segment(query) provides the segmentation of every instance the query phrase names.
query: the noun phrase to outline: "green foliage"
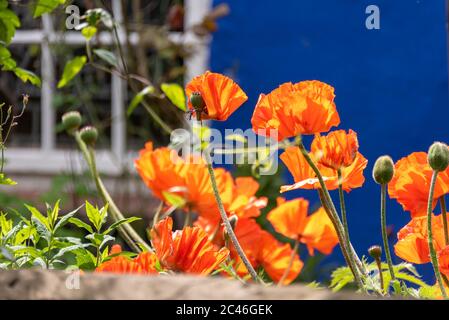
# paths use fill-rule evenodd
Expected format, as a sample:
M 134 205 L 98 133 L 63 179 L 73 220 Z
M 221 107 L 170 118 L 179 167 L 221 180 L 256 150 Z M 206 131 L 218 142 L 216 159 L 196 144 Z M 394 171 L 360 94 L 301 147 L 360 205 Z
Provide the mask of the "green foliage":
M 52 206 L 48 205 L 44 213 L 32 206 L 26 205 L 30 215 L 15 213 L 18 219 L 14 219 L 8 214 L 0 212 L 0 269 L 10 269 L 27 268 L 35 266 L 51 269 L 59 269 L 69 267 L 68 262 L 70 256 L 75 258 L 76 267 L 86 270 L 91 270 L 110 257 L 106 245 L 115 239 L 112 233 L 121 225 L 135 221 L 139 219 L 134 217 L 123 219 L 112 224 L 108 228 L 104 228 L 107 218 L 107 205 L 102 208 L 95 207 L 86 201 L 85 210 L 89 223 L 75 217 L 80 208 L 63 215 L 60 212 L 59 200 Z M 65 235 L 64 229 L 68 226 L 77 227 L 88 234 L 84 237 L 72 237 Z
M 434 289 L 426 284 L 421 278 L 414 266 L 409 263 L 402 263 L 393 266 L 393 267 L 397 280 L 392 280 L 389 271 L 387 263 L 381 263 L 382 272 L 385 289 L 384 294 L 390 293 L 397 296 L 421 298 L 435 296 Z M 340 267 L 333 271 L 330 287 L 334 292 L 338 291 L 350 284 L 354 284 L 354 278 L 349 268 L 350 267 Z M 368 264 L 364 263 L 368 275 L 365 279 L 365 288 L 370 292 L 381 292 L 380 279 L 378 268 L 375 262 Z M 419 288 L 410 287 L 407 285 L 417 286 Z
M 85 37 L 85 39 L 89 41 L 97 32 L 97 28 L 93 26 L 87 26 L 81 30 L 81 34 Z
M 19 19 L 15 13 L 8 8 L 8 1 L 4 0 L 0 0 L 0 65 L 2 71 L 8 71 L 12 72 L 19 78 L 24 82 L 29 82 L 34 85 L 39 86 L 41 85 L 41 81 L 39 77 L 32 72 L 18 67 L 16 61 L 12 57 L 10 52 L 7 48 L 15 34 L 16 30 L 21 24 Z
M 116 68 L 118 68 L 118 61 L 116 56 L 110 51 L 103 49 L 96 49 L 92 51 L 94 52 L 94 54 L 98 56 L 101 59 L 106 62 L 110 65 Z
M 8 9 L 8 1 L 4 0 L 0 0 L 0 40 L 4 45 L 8 45 L 11 41 L 15 33 L 16 29 L 21 26 L 20 21 L 16 14 L 12 10 Z
M 16 185 L 17 183 L 17 182 L 11 179 L 6 177 L 4 173 L 0 173 L 0 184 L 3 185 Z
M 135 97 L 131 100 L 130 104 L 127 109 L 127 115 L 130 116 L 139 104 L 143 101 L 144 97 L 153 93 L 154 93 L 155 89 L 153 86 L 147 86 L 134 96 Z
M 0 45 L 0 65 L 2 71 L 8 71 L 12 72 L 20 79 L 24 82 L 28 82 L 39 87 L 41 86 L 41 81 L 39 77 L 32 72 L 21 68 L 17 66 L 16 61 L 12 57 L 10 52 L 7 48 Z
M 46 13 L 50 13 L 51 12 L 61 5 L 62 5 L 67 1 L 63 0 L 38 0 L 35 7 L 33 17 L 36 18 L 41 16 Z
M 58 88 L 61 88 L 67 85 L 82 69 L 87 61 L 87 60 L 86 56 L 77 56 L 72 59 L 68 61 L 64 67 L 63 74 L 60 80 L 57 85 Z
M 168 99 L 177 107 L 182 111 L 186 111 L 186 100 L 183 88 L 178 84 L 174 83 L 169 84 L 165 83 L 161 83 L 161 89 Z

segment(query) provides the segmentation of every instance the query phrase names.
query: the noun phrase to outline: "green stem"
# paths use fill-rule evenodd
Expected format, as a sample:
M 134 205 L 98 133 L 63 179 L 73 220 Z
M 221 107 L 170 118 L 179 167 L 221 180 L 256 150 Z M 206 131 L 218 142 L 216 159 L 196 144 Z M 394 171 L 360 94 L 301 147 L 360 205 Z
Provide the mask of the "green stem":
M 445 299 L 449 299 L 444 286 L 442 278 L 439 268 L 439 265 L 435 249 L 433 243 L 432 218 L 432 206 L 433 202 L 434 192 L 436 181 L 438 175 L 438 171 L 433 171 L 430 187 L 427 208 L 427 221 L 428 243 L 430 256 L 436 279 L 442 294 Z
M 91 173 L 96 184 L 97 190 L 105 203 L 108 203 L 110 212 L 114 222 L 124 219 L 123 215 L 118 208 L 110 195 L 104 185 L 97 171 L 94 151 L 92 148 L 88 148 L 87 146 L 81 138 L 79 132 L 75 132 L 75 138 L 80 148 L 89 167 Z M 137 253 L 142 251 L 139 245 L 149 251 L 152 251 L 152 249 L 137 233 L 129 224 L 124 224 L 120 226 L 119 225 L 118 230 L 120 234 L 130 247 Z
M 445 244 L 446 246 L 449 245 L 449 234 L 448 230 L 447 213 L 445 200 L 445 196 L 443 194 L 440 198 L 441 213 L 442 215 L 444 231 Z
M 342 251 L 346 251 L 347 261 L 348 265 L 353 273 L 356 282 L 358 286 L 361 290 L 365 291 L 361 277 L 362 275 L 358 268 L 356 261 L 358 258 L 355 252 L 352 247 L 347 245 L 346 237 L 344 237 L 344 229 L 340 220 L 338 216 L 337 212 L 323 178 L 319 170 L 310 157 L 307 151 L 304 146 L 302 141 L 298 141 L 298 146 L 302 154 L 311 168 L 314 172 L 319 181 L 320 186 L 323 193 L 323 198 L 330 212 L 333 217 L 334 227 L 337 233 L 341 234 L 340 236 L 343 241 L 344 242 L 340 242 L 340 247 Z
M 385 253 L 388 266 L 390 274 L 392 280 L 396 279 L 394 272 L 392 260 L 390 251 L 386 225 L 386 189 L 387 185 L 382 183 L 381 188 L 381 221 L 382 235 Z
M 211 159 L 207 149 L 203 154 L 204 154 L 211 183 L 213 191 L 214 196 L 216 200 L 221 218 L 224 224 L 225 229 L 236 251 L 252 278 L 256 282 L 263 283 L 263 281 L 259 278 L 257 274 L 246 255 L 239 242 L 231 225 L 226 213 L 218 188 L 214 171 Z M 196 109 L 196 116 L 198 123 L 202 124 L 201 116 L 201 112 Z M 200 140 L 202 143 L 202 136 L 200 136 Z
M 333 215 L 332 215 L 328 206 L 324 199 L 324 195 L 322 190 L 318 188 L 318 192 L 320 200 L 320 201 L 328 216 L 334 226 L 337 224 L 335 220 Z M 346 263 L 349 267 L 354 276 L 354 278 L 357 271 L 357 270 L 354 269 L 354 266 L 349 258 L 347 250 L 345 250 L 340 244 L 341 250 L 343 255 Z M 345 240 L 344 235 L 335 228 L 339 242 L 341 244 L 345 243 Z
M 296 239 L 294 244 L 287 268 L 285 270 L 282 276 L 277 285 L 278 286 L 282 286 L 283 284 L 283 283 L 288 276 L 290 272 L 293 265 L 294 259 L 297 253 L 299 246 L 299 239 Z
M 207 167 L 215 198 L 219 209 L 220 215 L 227 233 L 229 236 L 232 243 L 243 263 L 247 269 L 251 276 L 253 280 L 257 282 L 261 282 L 256 272 L 252 266 L 250 262 L 246 256 L 233 230 L 226 213 L 220 196 L 217 184 L 215 175 L 209 154 L 205 152 Z
M 346 240 L 346 244 L 347 248 L 350 248 L 351 244 L 349 235 L 349 231 L 347 217 L 346 209 L 343 190 L 342 185 L 342 176 L 340 168 L 337 172 L 338 176 L 338 188 L 340 207 L 342 219 L 342 222 L 344 230 Z

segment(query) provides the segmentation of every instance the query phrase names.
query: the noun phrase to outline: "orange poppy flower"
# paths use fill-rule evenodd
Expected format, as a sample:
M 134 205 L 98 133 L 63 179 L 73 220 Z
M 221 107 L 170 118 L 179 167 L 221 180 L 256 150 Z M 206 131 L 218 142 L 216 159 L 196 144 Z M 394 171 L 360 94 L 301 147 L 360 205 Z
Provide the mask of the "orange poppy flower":
M 390 197 L 397 200 L 401 205 L 405 211 L 410 211 L 412 217 L 425 215 L 427 211 L 427 206 L 432 170 L 427 162 L 427 154 L 424 152 L 415 152 L 403 158 L 396 162 L 395 167 L 395 173 L 393 178 L 388 185 L 388 192 Z M 449 168 L 444 171 L 439 173 L 436 183 L 433 202 L 433 208 L 435 207 L 439 198 L 443 195 L 449 193 Z
M 155 196 L 169 204 L 166 194 L 174 194 L 182 197 L 185 201 L 184 210 L 195 211 L 200 215 L 212 220 L 216 220 L 220 218 L 218 207 L 214 196 L 209 174 L 204 161 L 189 161 L 194 159 L 185 160 L 177 155 L 175 151 L 167 148 L 160 148 L 153 150 L 152 142 L 148 142 L 144 149 L 140 151 L 139 158 L 135 160 L 135 165 L 139 174 L 144 182 L 153 192 Z M 241 217 L 257 217 L 260 213 L 260 209 L 266 206 L 268 200 L 264 197 L 258 198 L 255 195 L 259 187 L 257 181 L 250 177 L 245 177 L 234 179 L 231 173 L 222 168 L 214 169 L 220 195 L 226 210 L 230 215 L 235 214 Z
M 320 189 L 320 184 L 314 172 L 309 165 L 298 147 L 288 147 L 280 156 L 281 159 L 294 178 L 295 183 L 292 185 L 286 185 L 282 186 L 280 191 L 281 193 L 298 189 Z M 362 186 L 365 180 L 363 172 L 367 165 L 368 161 L 361 153 L 357 152 L 354 162 L 350 166 L 341 168 L 342 177 L 341 181 L 343 190 L 350 192 L 351 190 Z M 326 186 L 329 190 L 334 190 L 338 188 L 338 175 L 336 170 L 321 165 L 315 158 L 314 154 L 310 152 L 310 156 L 320 171 L 325 182 Z
M 260 264 L 273 281 L 277 283 L 281 280 L 290 262 L 293 250 L 289 243 L 282 244 L 275 239 L 271 234 L 265 231 L 262 231 L 262 243 L 259 258 Z M 289 272 L 282 283 L 284 285 L 288 285 L 298 277 L 304 265 L 300 259 L 298 254 L 295 254 L 293 262 Z
M 252 219 L 243 219 L 236 224 L 242 228 L 236 227 L 236 235 L 247 257 L 254 268 L 262 267 L 271 279 L 276 283 L 280 281 L 290 262 L 293 250 L 288 243 L 282 244 L 269 233 L 261 229 L 259 225 Z M 303 263 L 300 259 L 298 254 L 295 254 L 293 262 L 289 272 L 283 282 L 285 286 L 297 278 L 303 267 Z M 235 250 L 231 250 L 231 256 L 233 260 L 233 265 L 237 273 L 241 277 L 249 277 L 249 273 Z
M 395 254 L 402 259 L 411 263 L 422 264 L 430 262 L 429 249 L 427 237 L 427 216 L 419 216 L 411 219 L 412 220 L 397 233 L 398 240 L 394 247 Z M 444 240 L 444 235 L 442 215 L 432 216 L 432 230 L 435 250 L 438 251 L 445 247 Z
M 157 259 L 155 254 L 151 252 L 143 252 L 138 255 L 135 259 L 130 259 L 124 256 L 116 256 L 98 266 L 95 271 L 98 272 L 107 272 L 123 274 L 125 273 L 148 274 L 153 274 L 158 273 L 157 268 L 156 270 Z M 121 247 L 118 245 L 114 245 L 110 251 L 110 255 L 117 254 L 121 252 Z
M 437 253 L 439 265 L 439 268 L 442 274 L 449 276 L 449 245 L 444 247 Z
M 314 249 L 320 252 L 323 254 L 328 255 L 332 253 L 333 249 L 339 242 L 338 236 L 332 223 L 323 207 L 320 207 L 319 209 L 309 216 L 306 226 L 304 230 L 301 238 L 301 242 L 306 244 L 310 255 L 314 255 Z
M 178 271 L 203 275 L 208 275 L 218 267 L 229 256 L 229 249 L 223 248 L 217 250 L 208 237 L 205 231 L 197 227 L 186 227 L 182 230 L 172 233 L 173 220 L 169 217 L 159 222 L 150 232 L 152 243 L 161 264 L 168 269 Z
M 256 217 L 260 215 L 260 210 L 266 206 L 268 201 L 266 197 L 256 197 L 255 195 L 259 187 L 258 182 L 251 177 L 239 177 L 234 180 L 231 173 L 221 168 L 214 169 L 220 194 L 226 213 L 230 216 L 235 215 L 239 218 L 245 218 Z M 198 188 L 194 183 L 188 186 L 188 190 L 205 190 L 208 192 L 202 192 L 197 201 L 195 208 L 200 216 L 204 217 L 212 221 L 220 220 L 220 216 L 218 206 L 214 197 L 210 181 L 208 181 L 209 190 L 202 188 Z M 199 176 L 192 178 L 197 182 Z M 211 179 L 206 172 L 207 179 Z
M 205 109 L 203 110 L 201 118 L 204 120 L 208 119 L 224 121 L 248 99 L 247 95 L 243 91 L 233 80 L 223 75 L 206 71 L 205 73 L 194 78 L 186 85 L 186 93 L 189 100 L 188 105 L 189 109 L 195 112 L 190 100 L 191 95 L 196 92 L 200 93 L 205 103 Z
M 251 121 L 253 129 L 256 133 L 266 136 L 272 136 L 269 130 L 276 130 L 278 141 L 302 134 L 312 134 L 329 131 L 331 127 L 339 125 L 340 119 L 334 101 L 334 88 L 329 85 L 319 81 L 313 81 L 303 81 L 295 84 L 289 83 L 284 83 L 267 95 L 261 94 L 255 108 Z
M 268 213 L 267 218 L 273 226 L 276 231 L 287 237 L 301 242 L 307 245 L 310 254 L 313 255 L 315 249 L 325 254 L 330 254 L 335 246 L 338 244 L 338 238 L 334 228 L 324 209 L 321 208 L 310 216 L 307 216 L 309 202 L 301 197 L 290 201 L 281 200 L 279 205 Z
M 343 130 L 332 131 L 327 136 L 316 135 L 311 145 L 311 151 L 321 165 L 337 170 L 351 165 L 355 160 L 359 148 L 357 135 L 352 129 L 347 133 Z
M 269 233 L 261 229 L 260 225 L 253 218 L 240 218 L 237 222 L 234 230 L 237 238 L 244 252 L 251 264 L 254 268 L 263 267 L 267 273 L 274 282 L 279 282 L 284 272 L 287 267 L 292 253 L 292 249 L 289 244 L 283 244 L 278 241 Z M 218 246 L 224 246 L 223 228 L 219 222 L 211 222 L 201 216 L 194 224 L 204 229 L 209 235 L 209 239 L 213 239 L 213 242 Z M 249 273 L 231 243 L 230 248 L 230 256 L 233 262 L 232 264 L 237 273 L 241 277 L 249 277 Z M 283 284 L 288 284 L 296 278 L 302 269 L 303 263 L 296 254 L 290 271 Z M 223 274 L 227 275 L 226 270 Z
M 153 142 L 147 142 L 144 149 L 139 152 L 139 157 L 135 161 L 135 166 L 140 176 L 149 189 L 150 188 L 156 197 L 165 200 L 163 192 L 168 192 L 175 187 L 179 188 L 185 186 L 185 181 L 183 176 L 186 169 L 184 162 L 177 154 L 175 151 L 165 147 L 153 149 Z

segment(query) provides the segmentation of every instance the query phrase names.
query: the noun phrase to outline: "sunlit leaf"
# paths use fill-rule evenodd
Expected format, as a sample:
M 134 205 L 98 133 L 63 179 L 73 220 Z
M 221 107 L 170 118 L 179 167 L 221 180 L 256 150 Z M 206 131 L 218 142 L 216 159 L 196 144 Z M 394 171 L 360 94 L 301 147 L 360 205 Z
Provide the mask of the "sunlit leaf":
M 141 103 L 145 96 L 150 94 L 154 93 L 155 90 L 153 86 L 147 86 L 134 96 L 134 97 L 131 101 L 130 105 L 129 105 L 127 110 L 127 114 L 129 117 L 140 103 Z
M 5 185 L 15 185 L 18 183 L 16 182 L 11 179 L 6 177 L 4 173 L 0 173 L 0 184 Z
M 85 39 L 89 41 L 97 32 L 97 28 L 93 26 L 87 26 L 81 30 L 81 34 L 83 35 Z M 95 50 L 94 51 L 95 53 Z
M 38 87 L 41 87 L 41 79 L 34 73 L 28 70 L 20 68 L 21 67 L 17 67 L 13 69 L 13 71 L 18 78 L 24 83 L 29 82 L 34 85 Z
M 67 1 L 63 0 L 38 0 L 35 7 L 33 17 L 36 18 L 46 13 L 50 13 L 51 12 L 59 6 L 64 4 Z
M 66 63 L 63 73 L 62 77 L 58 83 L 57 88 L 61 88 L 65 86 L 80 72 L 87 61 L 87 60 L 86 56 L 77 56 Z
M 108 234 L 120 226 L 124 224 L 129 223 L 140 220 L 142 219 L 138 217 L 131 217 L 129 218 L 122 219 L 113 223 L 107 230 L 102 233 L 104 234 Z
M 186 111 L 186 100 L 183 88 L 178 84 L 174 83 L 169 84 L 165 83 L 164 83 L 162 84 L 161 85 L 161 89 L 169 100 L 177 107 L 183 111 Z
M 20 27 L 20 21 L 16 14 L 11 10 L 7 8 L 7 2 L 5 1 L 1 7 L 0 5 L 0 41 L 6 45 L 10 43 L 15 33 L 16 28 Z
M 69 220 L 69 222 L 81 228 L 83 228 L 88 231 L 88 232 L 93 233 L 93 231 L 92 227 L 83 221 L 77 218 L 71 217 Z

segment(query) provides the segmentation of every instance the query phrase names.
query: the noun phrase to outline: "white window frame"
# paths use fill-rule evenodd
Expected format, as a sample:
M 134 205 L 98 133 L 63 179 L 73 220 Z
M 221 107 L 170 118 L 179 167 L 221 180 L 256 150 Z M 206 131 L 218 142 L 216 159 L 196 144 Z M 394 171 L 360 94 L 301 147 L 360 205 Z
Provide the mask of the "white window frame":
M 41 44 L 41 78 L 42 82 L 41 95 L 41 144 L 39 148 L 28 148 L 12 147 L 7 149 L 6 155 L 7 161 L 5 169 L 8 173 L 19 174 L 27 173 L 50 174 L 72 170 L 81 173 L 83 166 L 82 161 L 72 161 L 81 157 L 80 152 L 73 150 L 61 150 L 56 148 L 56 135 L 55 126 L 57 121 L 51 101 L 55 91 L 55 81 L 57 76 L 54 71 L 54 65 L 49 44 L 61 42 L 71 45 L 82 45 L 86 42 L 80 32 L 68 31 L 61 33 L 56 33 L 53 28 L 51 18 L 47 15 L 42 15 L 43 29 L 33 30 L 17 30 L 11 44 Z M 100 150 L 97 154 L 99 172 L 116 177 L 122 173 L 124 165 L 132 166 L 132 159 L 136 157 L 136 152 L 126 152 L 126 124 L 124 111 L 125 107 L 126 89 L 125 83 L 118 75 L 112 75 L 111 84 L 111 114 L 112 118 L 111 131 L 111 150 Z M 185 60 L 186 70 L 185 82 L 187 82 L 195 76 L 204 72 L 208 67 L 210 51 L 209 47 L 210 37 L 199 38 L 191 30 L 191 26 L 199 23 L 212 6 L 212 0 L 185 0 L 184 33 L 171 33 L 170 38 L 175 42 L 195 46 L 195 53 Z M 123 21 L 121 4 L 121 0 L 111 0 L 114 17 L 119 23 Z M 112 44 L 112 38 L 109 32 L 102 32 L 98 35 L 104 44 Z M 138 43 L 138 33 L 131 33 L 128 41 L 132 44 Z M 119 30 L 119 38 L 122 43 L 126 43 L 126 33 Z

